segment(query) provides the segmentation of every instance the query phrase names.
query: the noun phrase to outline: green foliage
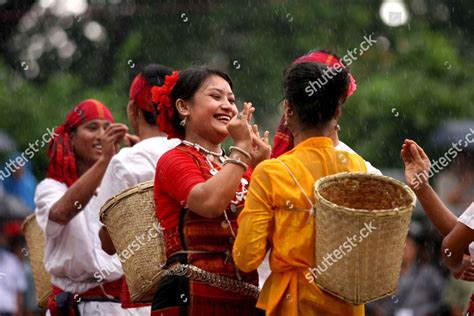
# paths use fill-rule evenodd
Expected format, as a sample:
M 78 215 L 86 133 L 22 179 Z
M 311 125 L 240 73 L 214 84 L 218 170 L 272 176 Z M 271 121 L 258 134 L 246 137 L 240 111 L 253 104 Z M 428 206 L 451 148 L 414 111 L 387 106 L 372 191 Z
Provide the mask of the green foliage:
M 471 62 L 461 55 L 463 48 L 472 46 L 472 39 L 458 35 L 453 29 L 440 26 L 441 22 L 432 23 L 427 17 L 412 14 L 409 26 L 391 28 L 382 24 L 378 15 L 380 1 L 371 0 L 354 2 L 340 1 L 275 1 L 257 2 L 226 1 L 214 2 L 166 1 L 158 3 L 154 1 L 138 1 L 133 19 L 120 20 L 116 15 L 107 17 L 105 8 L 99 22 L 106 28 L 108 39 L 104 45 L 88 43 L 76 27 L 67 34 L 77 40 L 79 53 L 70 69 L 52 72 L 41 83 L 24 79 L 19 70 L 13 70 L 0 61 L 0 99 L 3 117 L 0 126 L 17 141 L 21 151 L 44 133 L 46 128 L 59 125 L 73 105 L 86 98 L 97 98 L 109 106 L 118 121 L 124 122 L 130 81 L 140 68 L 151 62 L 160 63 L 179 69 L 194 64 L 209 63 L 225 69 L 233 76 L 238 101 L 252 101 L 257 108 L 256 123 L 274 132 L 280 118 L 282 93 L 281 83 L 283 70 L 297 57 L 313 49 L 327 48 L 342 57 L 349 50 L 359 46 L 365 36 L 374 33 L 374 38 L 379 37 L 379 43 L 357 58 L 350 68 L 357 80 L 358 89 L 345 105 L 341 121 L 341 139 L 378 167 L 400 167 L 399 150 L 404 138 L 413 138 L 427 148 L 429 153 L 435 153 L 435 148 L 429 141 L 430 134 L 441 123 L 449 119 L 474 117 L 474 109 L 471 102 L 474 96 Z M 34 157 L 33 164 L 37 175 L 41 177 L 48 161 L 43 153 Z M 462 15 L 453 15 L 452 20 L 443 23 L 467 25 Z M 474 8 L 474 4 L 463 4 L 462 9 Z M 86 16 L 81 23 L 86 23 Z

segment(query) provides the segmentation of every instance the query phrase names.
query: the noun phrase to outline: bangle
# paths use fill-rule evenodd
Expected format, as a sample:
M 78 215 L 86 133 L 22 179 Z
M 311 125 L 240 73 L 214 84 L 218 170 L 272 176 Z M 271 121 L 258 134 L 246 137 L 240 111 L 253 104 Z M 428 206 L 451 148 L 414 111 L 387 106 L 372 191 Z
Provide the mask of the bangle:
M 242 154 L 250 161 L 252 160 L 252 156 L 246 151 L 239 147 L 235 146 L 230 146 L 230 151 L 235 150 L 241 153 Z
M 244 168 L 244 172 L 245 171 L 247 170 L 247 164 L 238 159 L 235 159 L 230 158 L 226 159 L 223 163 L 223 165 L 227 165 L 225 164 L 232 163 L 238 165 Z

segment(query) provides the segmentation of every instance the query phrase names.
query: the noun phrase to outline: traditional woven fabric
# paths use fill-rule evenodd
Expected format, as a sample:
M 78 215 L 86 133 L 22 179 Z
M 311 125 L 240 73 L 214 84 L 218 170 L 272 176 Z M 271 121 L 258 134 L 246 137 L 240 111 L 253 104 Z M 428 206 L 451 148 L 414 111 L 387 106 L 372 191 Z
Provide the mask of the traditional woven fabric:
M 258 286 L 258 277 L 256 272 L 246 273 L 236 270 L 231 254 L 234 241 L 230 226 L 223 215 L 213 219 L 203 217 L 191 211 L 178 201 L 175 205 L 171 204 L 164 204 L 162 198 L 164 194 L 160 187 L 164 185 L 159 182 L 160 176 L 155 179 L 155 198 L 157 216 L 164 228 L 167 256 L 167 268 L 177 263 L 190 264 L 208 272 L 249 283 Z M 255 307 L 256 301 L 253 297 L 243 295 L 211 286 L 203 282 L 196 281 L 190 278 L 176 276 L 164 277 L 161 282 L 153 303 L 153 311 L 159 315 L 175 315 L 180 312 L 189 315 L 251 315 L 256 313 Z M 166 154 L 161 158 L 172 161 L 174 155 L 181 156 L 186 156 L 194 161 L 195 168 L 201 176 L 198 181 L 192 179 L 193 175 L 188 175 L 186 180 L 195 183 L 199 181 L 203 182 L 211 177 L 211 169 L 203 155 L 195 148 L 184 145 L 180 145 Z M 244 204 L 244 199 L 237 196 L 245 191 L 246 185 L 240 184 L 234 201 L 227 208 L 226 212 L 234 232 L 237 233 L 237 217 Z M 161 172 L 177 174 L 171 170 L 162 170 L 173 164 L 167 164 L 160 166 L 161 159 L 157 168 Z M 248 183 L 250 176 L 250 169 L 243 176 L 243 182 Z M 175 190 L 181 190 L 188 185 L 174 186 Z M 176 289 L 183 297 L 174 297 Z M 214 168 L 220 170 L 219 166 L 213 163 Z M 173 209 L 164 209 L 165 205 Z M 177 221 L 178 225 L 169 224 Z

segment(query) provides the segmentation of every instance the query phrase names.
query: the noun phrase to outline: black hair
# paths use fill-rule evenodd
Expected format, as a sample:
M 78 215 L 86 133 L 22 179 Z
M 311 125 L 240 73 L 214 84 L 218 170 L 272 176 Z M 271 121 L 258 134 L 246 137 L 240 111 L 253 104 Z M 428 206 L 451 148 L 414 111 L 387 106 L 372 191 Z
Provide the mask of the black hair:
M 330 68 L 325 64 L 314 62 L 306 62 L 304 63 L 294 64 L 287 69 L 284 75 L 284 93 L 289 105 L 295 112 L 303 129 L 309 129 L 322 126 L 334 117 L 338 105 L 342 105 L 345 101 L 349 86 L 350 81 L 348 73 L 344 68 Z
M 165 81 L 165 76 L 172 74 L 173 70 L 169 67 L 163 65 L 157 64 L 150 64 L 145 67 L 141 73 L 144 78 L 150 85 L 155 86 L 162 86 Z M 153 112 L 150 112 L 140 109 L 144 116 L 146 122 L 151 125 L 156 125 L 157 113 L 156 109 L 154 108 Z
M 212 76 L 218 76 L 227 81 L 232 89 L 233 87 L 233 83 L 231 77 L 226 73 L 220 70 L 213 68 L 203 65 L 205 66 L 193 66 L 179 72 L 179 78 L 171 92 L 172 105 L 175 106 L 178 99 L 191 100 L 195 94 L 202 86 L 205 81 Z M 177 110 L 175 109 L 172 120 L 173 128 L 178 131 L 184 134 L 184 128 L 180 124 L 181 119 Z

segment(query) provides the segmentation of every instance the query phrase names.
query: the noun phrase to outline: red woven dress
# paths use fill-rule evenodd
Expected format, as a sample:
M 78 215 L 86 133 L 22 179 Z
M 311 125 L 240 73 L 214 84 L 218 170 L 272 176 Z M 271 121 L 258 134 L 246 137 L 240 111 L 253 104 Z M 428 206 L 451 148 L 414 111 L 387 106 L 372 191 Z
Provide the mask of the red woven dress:
M 152 315 L 223 315 L 227 316 L 238 315 L 255 315 L 258 278 L 257 272 L 245 273 L 237 269 L 232 259 L 232 249 L 237 229 L 237 217 L 243 206 L 250 177 L 250 170 L 245 171 L 236 194 L 223 215 L 213 219 L 202 217 L 188 209 L 186 203 L 189 193 L 194 186 L 206 181 L 221 168 L 195 148 L 181 144 L 164 154 L 158 162 L 155 178 L 154 194 L 157 217 L 164 230 L 167 262 L 165 268 L 170 273 L 161 280 L 152 305 Z

